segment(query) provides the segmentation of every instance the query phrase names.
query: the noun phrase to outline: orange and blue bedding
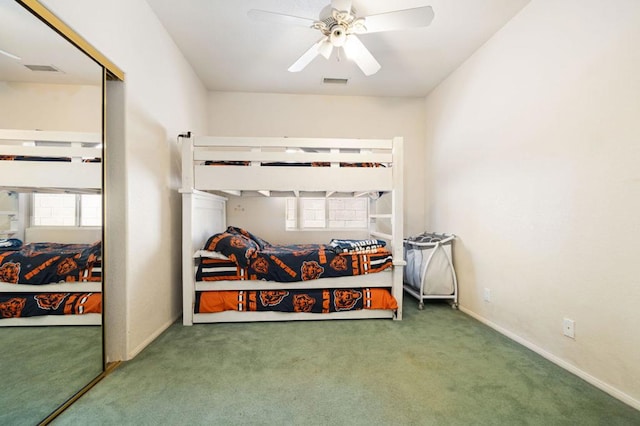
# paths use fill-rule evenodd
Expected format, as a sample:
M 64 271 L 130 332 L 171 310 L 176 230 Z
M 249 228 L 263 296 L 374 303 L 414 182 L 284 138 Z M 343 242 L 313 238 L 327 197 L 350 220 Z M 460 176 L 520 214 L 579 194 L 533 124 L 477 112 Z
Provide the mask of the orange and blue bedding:
M 101 282 L 101 242 L 89 244 L 36 243 L 0 251 L 0 281 L 7 284 L 29 284 L 34 286 L 59 283 L 94 282 Z M 101 312 L 101 294 L 85 292 L 59 292 L 37 293 L 4 292 L 0 294 L 0 318 L 11 318 L 47 315 L 76 315 Z
M 305 281 L 326 278 L 362 275 L 384 271 L 392 266 L 392 257 L 382 240 L 368 240 L 364 246 L 360 240 L 356 244 L 357 250 L 344 250 L 344 243 L 350 246 L 350 240 L 334 240 L 328 245 L 320 244 L 273 245 L 245 230 L 230 226 L 225 232 L 212 235 L 205 245 L 204 251 L 210 253 L 215 252 L 217 256 L 200 258 L 196 274 L 196 281 L 250 280 L 283 282 L 283 288 L 275 290 L 227 291 L 209 291 L 196 293 L 196 313 L 211 313 L 229 310 L 325 313 L 365 309 L 397 309 L 397 302 L 386 288 L 318 289 L 288 289 L 286 283 Z
M 370 309 L 396 310 L 398 306 L 396 301 L 388 290 L 380 288 L 359 288 L 355 289 L 316 289 L 294 290 L 222 291 L 210 291 L 198 293 L 196 297 L 196 313 L 213 313 L 231 310 L 236 311 L 267 311 L 290 312 L 324 313 Z
M 25 293 L 0 293 L 0 320 L 6 318 L 12 318 L 40 316 L 47 315 L 78 315 L 101 312 L 101 294 L 97 293 L 45 293 L 41 294 Z

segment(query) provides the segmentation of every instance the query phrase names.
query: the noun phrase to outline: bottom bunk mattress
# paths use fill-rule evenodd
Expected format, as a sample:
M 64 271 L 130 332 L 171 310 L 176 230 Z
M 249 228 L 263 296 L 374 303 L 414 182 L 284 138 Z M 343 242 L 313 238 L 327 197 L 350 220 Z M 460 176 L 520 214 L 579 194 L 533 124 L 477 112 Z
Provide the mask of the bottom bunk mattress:
M 285 283 L 305 281 L 323 278 L 354 276 L 380 272 L 393 266 L 392 253 L 385 248 L 386 242 L 379 240 L 333 240 L 328 244 L 300 244 L 280 245 L 272 244 L 242 228 L 229 226 L 225 232 L 216 234 L 210 237 L 203 248 L 197 255 L 200 259 L 196 273 L 196 281 L 241 280 L 264 280 Z
M 266 311 L 287 312 L 324 313 L 369 309 L 396 310 L 398 306 L 397 302 L 387 289 L 379 288 L 360 288 L 356 289 L 331 289 L 275 290 L 225 291 L 208 291 L 196 293 L 195 313 L 213 313 L 227 311 Z
M 49 315 L 79 315 L 93 313 L 101 313 L 101 293 L 43 293 L 39 294 L 29 293 L 0 293 L 0 319 L 11 318 L 19 318 Z

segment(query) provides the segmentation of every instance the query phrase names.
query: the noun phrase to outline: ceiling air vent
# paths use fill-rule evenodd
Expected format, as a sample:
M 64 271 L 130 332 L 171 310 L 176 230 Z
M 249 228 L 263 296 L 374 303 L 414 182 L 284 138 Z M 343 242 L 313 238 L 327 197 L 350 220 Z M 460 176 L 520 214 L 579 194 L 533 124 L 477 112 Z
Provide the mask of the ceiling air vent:
M 25 64 L 24 66 L 33 71 L 46 72 L 59 72 L 61 71 L 52 66 L 48 65 L 29 65 Z
M 329 84 L 346 85 L 348 81 L 348 79 L 344 78 L 323 78 L 323 84 Z

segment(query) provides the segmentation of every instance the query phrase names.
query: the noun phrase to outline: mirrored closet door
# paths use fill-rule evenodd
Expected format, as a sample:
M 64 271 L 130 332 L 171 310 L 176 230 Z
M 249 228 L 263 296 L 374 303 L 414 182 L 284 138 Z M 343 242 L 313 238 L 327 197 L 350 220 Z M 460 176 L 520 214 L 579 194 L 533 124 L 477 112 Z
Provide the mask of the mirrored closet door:
M 102 283 L 103 207 L 103 68 L 15 0 L 0 0 L 0 239 L 0 362 L 3 382 L 0 394 L 0 424 L 37 424 L 104 372 L 103 347 Z

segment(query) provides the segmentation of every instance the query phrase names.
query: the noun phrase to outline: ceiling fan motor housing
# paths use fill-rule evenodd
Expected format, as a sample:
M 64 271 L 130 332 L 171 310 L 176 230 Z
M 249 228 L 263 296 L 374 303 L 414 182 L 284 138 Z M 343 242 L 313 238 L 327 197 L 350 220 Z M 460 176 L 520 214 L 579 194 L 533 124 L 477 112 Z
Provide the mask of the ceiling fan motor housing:
M 324 35 L 328 37 L 332 45 L 339 48 L 345 44 L 347 37 L 355 28 L 351 28 L 355 22 L 360 30 L 361 20 L 356 19 L 355 14 L 355 9 L 351 8 L 351 11 L 341 11 L 327 6 L 321 13 L 321 19 L 313 24 L 313 28 L 321 31 Z

